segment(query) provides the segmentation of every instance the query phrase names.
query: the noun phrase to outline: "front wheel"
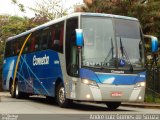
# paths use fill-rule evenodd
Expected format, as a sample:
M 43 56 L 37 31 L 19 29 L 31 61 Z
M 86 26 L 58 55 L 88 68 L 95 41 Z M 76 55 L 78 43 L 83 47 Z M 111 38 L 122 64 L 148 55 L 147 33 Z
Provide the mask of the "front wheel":
M 57 102 L 60 107 L 68 107 L 68 106 L 71 101 L 67 99 L 66 98 L 64 85 L 61 83 L 60 83 L 57 88 L 56 93 L 56 98 Z
M 121 102 L 107 102 L 106 104 L 109 110 L 112 111 L 117 109 L 121 104 Z

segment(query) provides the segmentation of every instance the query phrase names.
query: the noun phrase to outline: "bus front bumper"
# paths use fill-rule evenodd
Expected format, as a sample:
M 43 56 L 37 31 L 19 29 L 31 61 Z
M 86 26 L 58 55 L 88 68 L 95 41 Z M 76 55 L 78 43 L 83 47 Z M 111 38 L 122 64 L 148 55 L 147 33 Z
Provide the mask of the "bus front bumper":
M 96 86 L 88 85 L 81 83 L 81 84 L 77 86 L 77 92 L 76 90 L 75 100 L 86 101 L 104 102 L 110 101 L 125 102 L 143 102 L 144 100 L 145 90 L 145 86 L 142 86 L 138 87 L 135 85 L 115 85 L 103 84 L 99 84 Z

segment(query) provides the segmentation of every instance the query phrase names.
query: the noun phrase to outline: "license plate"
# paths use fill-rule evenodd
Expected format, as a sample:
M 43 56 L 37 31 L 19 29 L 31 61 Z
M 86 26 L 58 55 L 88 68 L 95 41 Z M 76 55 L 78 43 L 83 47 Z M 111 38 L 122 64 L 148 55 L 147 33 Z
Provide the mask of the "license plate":
M 121 97 L 122 96 L 122 92 L 112 92 L 111 95 L 113 97 Z

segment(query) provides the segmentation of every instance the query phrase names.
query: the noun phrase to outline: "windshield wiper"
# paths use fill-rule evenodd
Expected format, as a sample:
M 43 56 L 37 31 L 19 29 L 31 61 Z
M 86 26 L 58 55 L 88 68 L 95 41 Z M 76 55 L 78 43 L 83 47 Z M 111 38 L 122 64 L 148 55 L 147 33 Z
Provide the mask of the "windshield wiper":
M 109 62 L 107 61 L 111 53 L 112 55 L 112 60 L 113 58 L 114 50 L 113 41 L 111 37 L 111 47 L 109 52 L 106 57 L 104 61 L 104 63 L 105 63 Z
M 120 48 L 122 56 L 123 59 L 124 57 L 125 56 L 130 65 L 130 71 L 133 72 L 133 66 L 131 62 L 125 49 L 122 42 L 121 37 L 120 38 Z

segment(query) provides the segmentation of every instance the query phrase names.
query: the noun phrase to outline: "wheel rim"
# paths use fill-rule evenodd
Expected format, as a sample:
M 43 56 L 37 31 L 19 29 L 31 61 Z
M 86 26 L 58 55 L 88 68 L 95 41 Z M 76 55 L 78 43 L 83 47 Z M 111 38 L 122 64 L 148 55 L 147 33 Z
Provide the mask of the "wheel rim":
M 16 86 L 16 96 L 18 96 L 18 83 Z
M 60 103 L 64 103 L 65 99 L 64 91 L 64 87 L 61 87 L 59 91 L 59 101 Z

